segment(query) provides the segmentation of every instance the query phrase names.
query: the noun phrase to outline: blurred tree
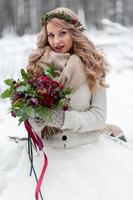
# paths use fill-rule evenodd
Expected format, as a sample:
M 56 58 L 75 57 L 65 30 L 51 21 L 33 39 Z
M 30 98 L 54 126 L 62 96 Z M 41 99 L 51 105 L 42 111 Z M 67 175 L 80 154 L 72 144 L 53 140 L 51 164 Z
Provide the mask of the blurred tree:
M 31 33 L 29 34 L 35 33 L 39 31 L 41 27 L 40 19 L 43 14 L 50 10 L 61 6 L 70 8 L 77 13 L 81 17 L 83 21 L 88 27 L 88 28 L 92 27 L 101 28 L 101 19 L 105 18 L 109 18 L 111 20 L 115 22 L 121 23 L 127 26 L 133 25 L 133 0 L 62 0 L 7 0 L 0 0 L 0 37 L 7 32 L 14 32 L 18 34 L 18 35 L 22 35 L 26 33 Z
M 114 10 L 113 15 L 113 21 L 120 23 L 122 23 L 123 8 L 123 0 L 114 0 L 112 1 L 113 5 L 113 12 Z
M 95 16 L 94 15 L 94 8 L 95 4 L 94 4 L 93 0 L 88 0 L 90 1 L 86 0 L 82 0 L 82 5 L 85 15 L 85 19 L 87 23 L 85 24 L 89 27 L 92 26 L 94 23 L 93 24 Z
M 0 0 L 0 19 L 1 17 L 0 24 L 0 37 L 2 37 L 2 32 L 4 28 L 4 26 L 3 22 L 4 20 L 3 21 L 4 14 L 3 6 L 4 8 L 3 3 L 3 2 L 4 1 Z
M 13 10 L 13 6 L 11 1 L 9 0 L 5 0 L 7 1 L 1 1 L 0 4 L 1 4 L 0 8 L 1 12 L 0 11 L 1 15 L 1 26 L 2 30 L 1 31 L 1 35 L 4 34 L 3 31 L 11 33 L 9 32 L 13 32 L 14 19 Z
M 39 30 L 40 26 L 40 17 L 39 19 L 40 11 L 39 2 L 36 0 L 29 0 L 29 11 L 28 11 L 30 14 L 30 24 L 32 31 L 33 29 L 35 33 L 36 32 Z
M 129 26 L 133 26 L 133 0 L 125 0 L 127 1 L 123 0 L 123 10 L 122 23 L 125 25 Z
M 27 32 L 29 32 L 30 24 L 30 11 L 29 13 L 30 9 L 30 6 L 29 1 L 25 0 L 18 0 L 18 4 L 17 17 L 17 32 L 20 36 Z

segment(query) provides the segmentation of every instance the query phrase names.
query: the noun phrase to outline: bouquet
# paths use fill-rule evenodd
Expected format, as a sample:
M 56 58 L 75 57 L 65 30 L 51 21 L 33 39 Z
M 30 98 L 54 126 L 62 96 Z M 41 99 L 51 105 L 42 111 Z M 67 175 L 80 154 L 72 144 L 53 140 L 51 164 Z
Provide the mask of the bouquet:
M 53 110 L 58 109 L 62 109 L 65 111 L 68 109 L 69 105 L 70 99 L 68 96 L 73 92 L 72 88 L 66 87 L 56 81 L 57 77 L 56 68 L 53 62 L 52 64 L 47 67 L 48 68 L 43 71 L 43 74 L 39 74 L 36 78 L 31 76 L 23 69 L 21 69 L 21 78 L 16 81 L 12 79 L 8 79 L 4 81 L 8 86 L 8 88 L 1 94 L 1 98 L 6 99 L 4 98 L 9 98 L 11 102 L 10 112 L 13 117 L 18 117 L 19 119 L 19 124 L 24 121 L 24 122 L 29 118 L 35 118 L 39 120 L 45 120 L 49 121 L 52 120 L 52 114 Z M 46 137 L 47 139 L 50 135 L 54 134 L 54 128 L 49 127 L 45 127 L 45 132 L 47 132 Z

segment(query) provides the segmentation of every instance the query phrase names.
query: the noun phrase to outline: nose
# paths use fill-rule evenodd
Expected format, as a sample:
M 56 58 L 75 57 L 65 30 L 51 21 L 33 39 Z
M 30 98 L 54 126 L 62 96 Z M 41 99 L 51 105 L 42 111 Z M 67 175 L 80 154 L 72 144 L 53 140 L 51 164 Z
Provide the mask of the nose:
M 59 45 L 61 41 L 59 37 L 57 36 L 55 36 L 54 39 L 54 45 L 57 46 L 58 46 L 58 43 Z

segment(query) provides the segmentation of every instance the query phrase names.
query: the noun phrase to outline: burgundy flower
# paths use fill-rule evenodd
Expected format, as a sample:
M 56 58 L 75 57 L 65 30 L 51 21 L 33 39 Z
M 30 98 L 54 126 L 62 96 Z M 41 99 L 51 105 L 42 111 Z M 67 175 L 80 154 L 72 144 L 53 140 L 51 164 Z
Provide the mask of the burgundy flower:
M 47 88 L 40 89 L 39 87 L 38 94 L 43 97 L 44 96 L 46 96 L 44 95 L 48 93 L 46 89 Z
M 49 94 L 45 93 L 44 95 L 43 93 L 43 98 L 40 100 L 41 104 L 50 108 L 51 108 L 55 105 L 55 101 L 54 97 L 50 96 Z
M 15 117 L 16 119 L 16 113 L 12 111 L 11 112 L 12 117 Z
M 34 80 L 33 79 L 29 79 L 28 82 L 31 86 L 32 85 L 34 84 Z
M 45 76 L 39 76 L 36 81 L 37 81 L 37 84 L 46 83 L 48 80 L 49 82 L 49 77 Z
M 64 85 L 62 84 L 60 84 L 59 87 L 60 89 L 64 89 Z
M 55 88 L 59 87 L 59 83 L 55 81 L 52 81 L 52 87 Z
M 64 105 L 66 106 L 63 106 L 63 110 L 66 111 L 68 110 L 68 105 Z
M 25 96 L 24 93 L 14 93 L 12 97 L 12 101 L 14 104 L 17 100 L 21 99 Z
M 72 24 L 76 24 L 77 23 L 77 19 L 75 18 L 72 19 Z
M 37 98 L 33 98 L 33 97 L 29 99 L 29 102 L 33 105 L 39 105 L 39 100 Z

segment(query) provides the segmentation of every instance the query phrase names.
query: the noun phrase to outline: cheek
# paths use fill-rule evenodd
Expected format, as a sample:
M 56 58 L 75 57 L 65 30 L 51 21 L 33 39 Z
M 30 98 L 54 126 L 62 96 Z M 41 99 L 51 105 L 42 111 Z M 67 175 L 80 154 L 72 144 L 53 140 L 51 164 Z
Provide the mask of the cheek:
M 72 46 L 73 42 L 72 38 L 69 36 L 68 38 L 67 36 L 66 43 L 70 46 Z
M 48 42 L 50 46 L 52 46 L 52 42 L 53 43 L 51 39 L 48 39 Z
M 73 40 L 70 39 L 68 43 L 71 48 L 73 44 Z

